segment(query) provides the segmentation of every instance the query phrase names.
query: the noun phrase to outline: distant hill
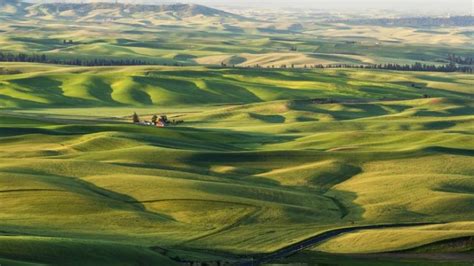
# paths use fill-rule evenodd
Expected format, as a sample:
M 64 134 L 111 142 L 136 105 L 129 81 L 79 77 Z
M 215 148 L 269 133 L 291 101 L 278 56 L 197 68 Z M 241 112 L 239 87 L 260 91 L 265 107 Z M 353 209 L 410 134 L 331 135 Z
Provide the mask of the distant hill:
M 210 17 L 243 19 L 242 17 L 234 14 L 200 5 L 192 4 L 147 5 L 139 4 L 129 4 L 101 2 L 93 3 L 54 3 L 32 4 L 22 2 L 14 0 L 0 0 L 0 14 L 21 14 L 27 17 L 32 17 L 54 19 L 59 19 L 63 18 L 68 19 L 93 20 L 115 20 L 125 18 L 138 18 L 142 19 L 151 18 L 170 18 L 179 19 L 198 16 Z
M 24 14 L 25 10 L 25 8 L 30 5 L 29 4 L 22 2 L 14 0 L 0 0 L 0 16 L 5 15 L 7 15 Z
M 474 16 L 454 16 L 450 17 L 420 17 L 398 18 L 390 18 L 368 19 L 342 20 L 338 20 L 337 22 L 342 22 L 347 24 L 358 25 L 367 25 L 390 26 L 417 27 L 439 27 L 446 26 L 444 27 L 453 26 L 474 26 Z

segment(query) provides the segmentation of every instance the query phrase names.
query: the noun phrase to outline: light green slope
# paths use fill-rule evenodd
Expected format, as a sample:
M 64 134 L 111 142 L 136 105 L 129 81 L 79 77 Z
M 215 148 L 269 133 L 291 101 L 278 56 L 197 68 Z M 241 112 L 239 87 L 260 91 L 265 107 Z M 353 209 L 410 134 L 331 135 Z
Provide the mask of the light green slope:
M 137 259 L 164 260 L 159 253 L 149 251 L 149 246 L 170 249 L 174 256 L 214 258 L 222 252 L 237 254 L 269 252 L 332 228 L 368 224 L 423 222 L 447 223 L 434 229 L 412 228 L 423 232 L 403 242 L 399 238 L 414 231 L 393 228 L 388 235 L 378 231 L 359 232 L 336 239 L 316 248 L 330 252 L 359 252 L 365 245 L 363 239 L 377 239 L 377 251 L 398 250 L 471 234 L 472 228 L 457 228 L 464 221 L 474 219 L 473 198 L 473 107 L 463 81 L 471 79 L 468 75 L 448 74 L 444 86 L 430 85 L 428 80 L 439 74 L 344 70 L 317 72 L 253 71 L 252 70 L 154 67 L 28 70 L 24 67 L 26 73 L 1 77 L 4 90 L 25 92 L 11 95 L 10 101 L 25 109 L 3 109 L 0 114 L 0 201 L 5 207 L 0 212 L 3 240 L 6 244 L 0 255 L 3 259 L 23 262 L 48 263 L 58 255 L 49 251 L 59 247 L 75 258 L 90 248 L 99 250 L 101 255 L 90 260 L 113 264 L 117 258 L 136 263 Z M 130 114 L 137 110 L 147 120 L 152 113 L 166 112 L 171 119 L 184 119 L 183 125 L 164 128 L 138 126 L 130 123 Z M 353 85 L 370 78 L 370 84 L 379 84 L 378 92 L 366 93 L 368 85 Z M 410 79 L 428 84 L 425 89 L 418 89 L 400 80 Z M 154 106 L 137 107 L 146 93 Z M 60 92 L 48 87 L 52 80 L 61 81 Z M 40 243 L 45 250 L 34 256 L 29 253 Z M 329 97 L 337 101 L 329 103 L 311 99 Z M 444 97 L 421 99 L 423 93 Z M 346 244 L 355 239 L 361 244 L 357 247 Z M 385 92 L 392 94 L 394 99 L 382 99 Z M 273 90 L 281 91 L 282 95 L 272 95 Z M 42 105 L 40 98 L 52 104 Z M 212 105 L 226 102 L 233 105 Z M 74 71 L 86 71 L 81 76 Z M 44 106 L 50 109 L 32 109 Z
M 207 69 L 199 67 L 116 67 L 80 68 L 76 67 L 58 68 L 54 72 L 47 68 L 43 71 L 28 72 L 28 68 L 23 70 L 23 64 L 6 64 L 9 68 L 27 72 L 14 75 L 0 75 L 0 107 L 7 108 L 69 107 L 86 106 L 92 107 L 105 106 L 145 106 L 156 105 L 161 106 L 222 104 L 237 103 L 252 103 L 277 100 L 323 98 L 350 99 L 406 99 L 421 98 L 425 94 L 431 97 L 447 97 L 451 99 L 464 99 L 469 96 L 465 89 L 468 83 L 474 82 L 471 75 L 452 74 L 453 78 L 446 82 L 435 82 L 431 80 L 442 74 L 397 73 L 393 72 L 342 70 L 297 70 L 293 71 L 237 69 Z M 379 115 L 382 110 L 368 109 L 364 111 Z M 422 88 L 411 86 L 414 84 L 422 84 Z

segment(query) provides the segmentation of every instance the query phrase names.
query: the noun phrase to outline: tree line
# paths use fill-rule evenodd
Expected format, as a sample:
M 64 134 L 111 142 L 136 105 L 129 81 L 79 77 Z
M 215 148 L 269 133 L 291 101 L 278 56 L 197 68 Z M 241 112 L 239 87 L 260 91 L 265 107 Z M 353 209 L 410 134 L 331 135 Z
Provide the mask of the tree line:
M 343 65 L 330 65 L 326 67 L 333 68 L 355 68 L 376 69 L 388 70 L 407 71 L 415 71 L 438 72 L 454 72 L 473 73 L 473 68 L 469 66 L 460 66 L 453 63 L 446 64 L 442 65 L 426 64 L 421 63 L 417 62 L 412 64 L 403 64 L 405 65 L 388 63 L 389 64 L 382 64 L 360 65 Z
M 406 71 L 415 71 L 438 72 L 454 72 L 473 73 L 473 67 L 469 66 L 460 66 L 456 64 L 452 63 L 447 64 L 443 65 L 436 65 L 424 64 L 417 62 L 413 64 L 403 64 L 405 65 L 388 63 L 389 64 L 372 64 L 368 65 L 346 64 L 328 64 L 304 65 L 303 67 L 304 69 L 313 68 L 319 69 L 332 68 L 350 68 L 373 69 L 389 70 Z M 263 67 L 257 64 L 253 66 L 246 66 L 243 68 L 255 68 L 262 69 L 260 68 L 275 69 L 295 69 L 299 68 L 293 64 L 289 65 L 283 64 L 278 66 L 272 65 L 267 66 Z M 227 65 L 222 63 L 220 67 L 227 67 Z M 233 64 L 232 67 L 236 67 Z
M 34 54 L 2 52 L 0 50 L 0 62 L 29 62 L 34 63 L 57 64 L 65 65 L 88 66 L 111 66 L 134 65 L 158 65 L 155 63 L 150 61 L 138 59 L 128 58 L 130 59 L 120 59 L 98 58 L 89 59 L 87 58 L 73 58 L 51 57 L 44 54 Z
M 44 54 L 33 54 L 4 52 L 0 51 L 0 62 L 26 62 L 52 64 L 72 65 L 81 66 L 118 66 L 141 65 L 168 65 L 166 64 L 161 64 L 150 61 L 138 59 L 120 59 L 98 58 L 89 59 L 85 58 L 71 58 L 51 57 Z M 473 67 L 463 63 L 464 62 L 472 62 L 472 58 L 462 57 L 454 55 L 449 55 L 447 59 L 451 60 L 449 64 L 442 65 L 424 64 L 418 62 L 413 64 L 376 64 L 364 65 L 350 64 L 304 65 L 304 68 L 352 68 L 375 69 L 393 70 L 402 71 L 418 71 L 441 72 L 454 72 L 473 73 Z M 293 69 L 297 67 L 293 64 L 289 65 L 284 64 L 279 66 L 268 66 L 265 68 Z M 221 63 L 221 67 L 227 68 L 228 67 L 236 67 L 235 65 L 229 66 L 225 63 Z M 247 66 L 247 68 L 264 68 L 257 64 L 253 66 Z M 173 66 L 181 66 L 183 65 L 176 62 Z

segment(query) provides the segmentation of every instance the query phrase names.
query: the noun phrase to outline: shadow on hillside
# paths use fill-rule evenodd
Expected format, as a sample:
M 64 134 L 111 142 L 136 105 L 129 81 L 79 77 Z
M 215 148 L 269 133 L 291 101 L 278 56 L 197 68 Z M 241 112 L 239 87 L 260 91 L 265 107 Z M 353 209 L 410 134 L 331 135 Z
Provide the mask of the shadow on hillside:
M 321 169 L 310 181 L 310 185 L 305 186 L 297 185 L 282 185 L 276 180 L 258 175 L 274 169 L 278 169 L 289 164 L 293 165 L 306 164 L 308 159 L 313 161 L 321 155 L 313 152 L 297 151 L 261 151 L 255 152 L 213 153 L 204 153 L 194 154 L 187 158 L 189 162 L 208 170 L 210 175 L 235 178 L 245 183 L 236 190 L 229 189 L 222 191 L 208 187 L 202 188 L 209 193 L 224 194 L 228 196 L 240 197 L 244 200 L 254 200 L 271 203 L 279 203 L 286 207 L 282 209 L 286 214 L 285 219 L 294 223 L 309 222 L 314 223 L 327 222 L 352 224 L 363 220 L 364 208 L 354 203 L 357 197 L 356 193 L 348 191 L 341 191 L 332 189 L 335 185 L 345 181 L 358 174 L 362 171 L 360 167 L 344 163 L 336 167 L 337 171 Z M 217 173 L 212 170 L 218 168 L 229 169 L 230 173 Z M 298 197 L 308 194 L 308 202 L 299 202 Z M 327 206 L 322 208 L 323 197 L 327 199 Z M 310 200 L 318 200 L 318 204 L 314 205 Z M 326 213 L 327 217 L 321 217 L 322 213 Z M 334 211 L 340 212 L 335 216 Z M 260 188 L 262 192 L 256 192 Z
M 340 218 L 349 224 L 357 224 L 363 221 L 363 215 L 365 211 L 363 207 L 355 203 L 355 201 L 357 198 L 357 194 L 354 192 L 337 190 L 335 189 L 330 189 L 324 196 L 331 199 L 338 208 L 341 214 Z
M 454 155 L 469 156 L 474 157 L 474 150 L 470 149 L 453 148 L 447 147 L 436 146 L 432 146 L 424 149 L 422 149 L 426 152 L 432 153 L 449 154 Z
M 91 96 L 95 97 L 95 98 L 103 103 L 108 103 L 112 105 L 119 105 L 119 103 L 112 99 L 112 96 L 113 90 L 110 84 L 96 77 L 95 77 L 91 79 L 91 85 L 94 85 L 88 87 Z
M 284 116 L 278 115 L 265 115 L 251 112 L 249 113 L 248 113 L 250 117 L 267 123 L 284 123 L 286 119 Z
M 156 221 L 156 219 L 163 220 L 175 221 L 175 219 L 165 214 L 157 213 L 147 210 L 145 206 L 136 199 L 128 195 L 100 187 L 90 182 L 74 177 L 58 175 L 54 175 L 40 171 L 36 171 L 31 169 L 16 169 L 12 172 L 20 174 L 24 173 L 24 171 L 29 171 L 24 174 L 41 176 L 40 180 L 43 182 L 49 183 L 54 186 L 58 187 L 67 192 L 80 194 L 86 197 L 92 195 L 100 199 L 111 202 L 107 206 L 112 209 L 127 210 L 135 211 L 136 213 L 141 215 L 142 218 L 153 221 Z
M 343 107 L 349 109 L 339 111 L 329 110 L 321 108 L 318 104 L 305 104 L 307 105 L 300 104 L 292 105 L 292 109 L 300 111 L 310 111 L 314 113 L 330 115 L 331 116 L 338 120 L 349 120 L 353 119 L 373 117 L 387 115 L 391 113 L 385 109 L 381 106 L 377 104 L 342 104 Z M 355 108 L 358 111 L 354 111 Z
M 41 107 L 47 105 L 51 107 L 84 106 L 95 106 L 99 105 L 112 106 L 120 106 L 122 104 L 113 100 L 112 95 L 113 90 L 111 85 L 100 79 L 99 75 L 90 77 L 89 83 L 77 84 L 67 80 L 58 80 L 52 77 L 46 76 L 35 76 L 8 80 L 15 90 L 21 93 L 27 93 L 31 92 L 34 96 L 38 97 L 38 101 L 28 101 L 23 99 L 15 98 L 14 99 L 18 106 L 16 107 Z M 74 94 L 88 94 L 94 97 L 94 99 L 86 99 L 80 96 L 67 95 L 71 90 L 74 90 Z
M 141 203 L 136 199 L 128 195 L 116 192 L 116 191 L 106 189 L 98 186 L 94 184 L 81 179 L 74 179 L 75 182 L 79 184 L 86 189 L 99 196 L 104 197 L 110 200 L 115 201 L 124 206 L 124 210 L 130 208 L 135 210 L 139 213 L 143 214 L 142 218 L 154 220 L 154 218 L 164 219 L 172 221 L 176 220 L 172 217 L 162 213 L 158 213 L 150 211 Z

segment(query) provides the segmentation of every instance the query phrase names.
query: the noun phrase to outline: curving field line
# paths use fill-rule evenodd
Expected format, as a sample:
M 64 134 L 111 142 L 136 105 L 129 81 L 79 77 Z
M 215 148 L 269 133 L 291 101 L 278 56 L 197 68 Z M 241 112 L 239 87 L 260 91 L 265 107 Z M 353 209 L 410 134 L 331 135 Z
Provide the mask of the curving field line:
M 231 224 L 222 227 L 210 233 L 190 239 L 182 243 L 187 243 L 191 242 L 216 235 L 223 232 L 239 226 L 240 225 L 246 220 L 247 220 L 251 217 L 256 215 L 260 212 L 262 211 L 262 207 L 259 207 L 255 206 L 255 209 L 242 216 L 235 222 Z
M 245 206 L 246 207 L 253 208 L 254 210 L 249 212 L 242 216 L 233 223 L 222 227 L 214 231 L 182 242 L 182 244 L 191 242 L 212 236 L 236 227 L 243 223 L 246 220 L 262 211 L 263 208 L 259 206 L 243 203 L 234 202 L 230 201 L 212 200 L 198 199 L 160 199 L 158 200 L 132 201 L 128 202 L 131 203 L 142 203 L 140 204 L 147 203 L 161 202 L 178 201 L 197 201 L 217 203 L 221 203 L 228 204 Z

